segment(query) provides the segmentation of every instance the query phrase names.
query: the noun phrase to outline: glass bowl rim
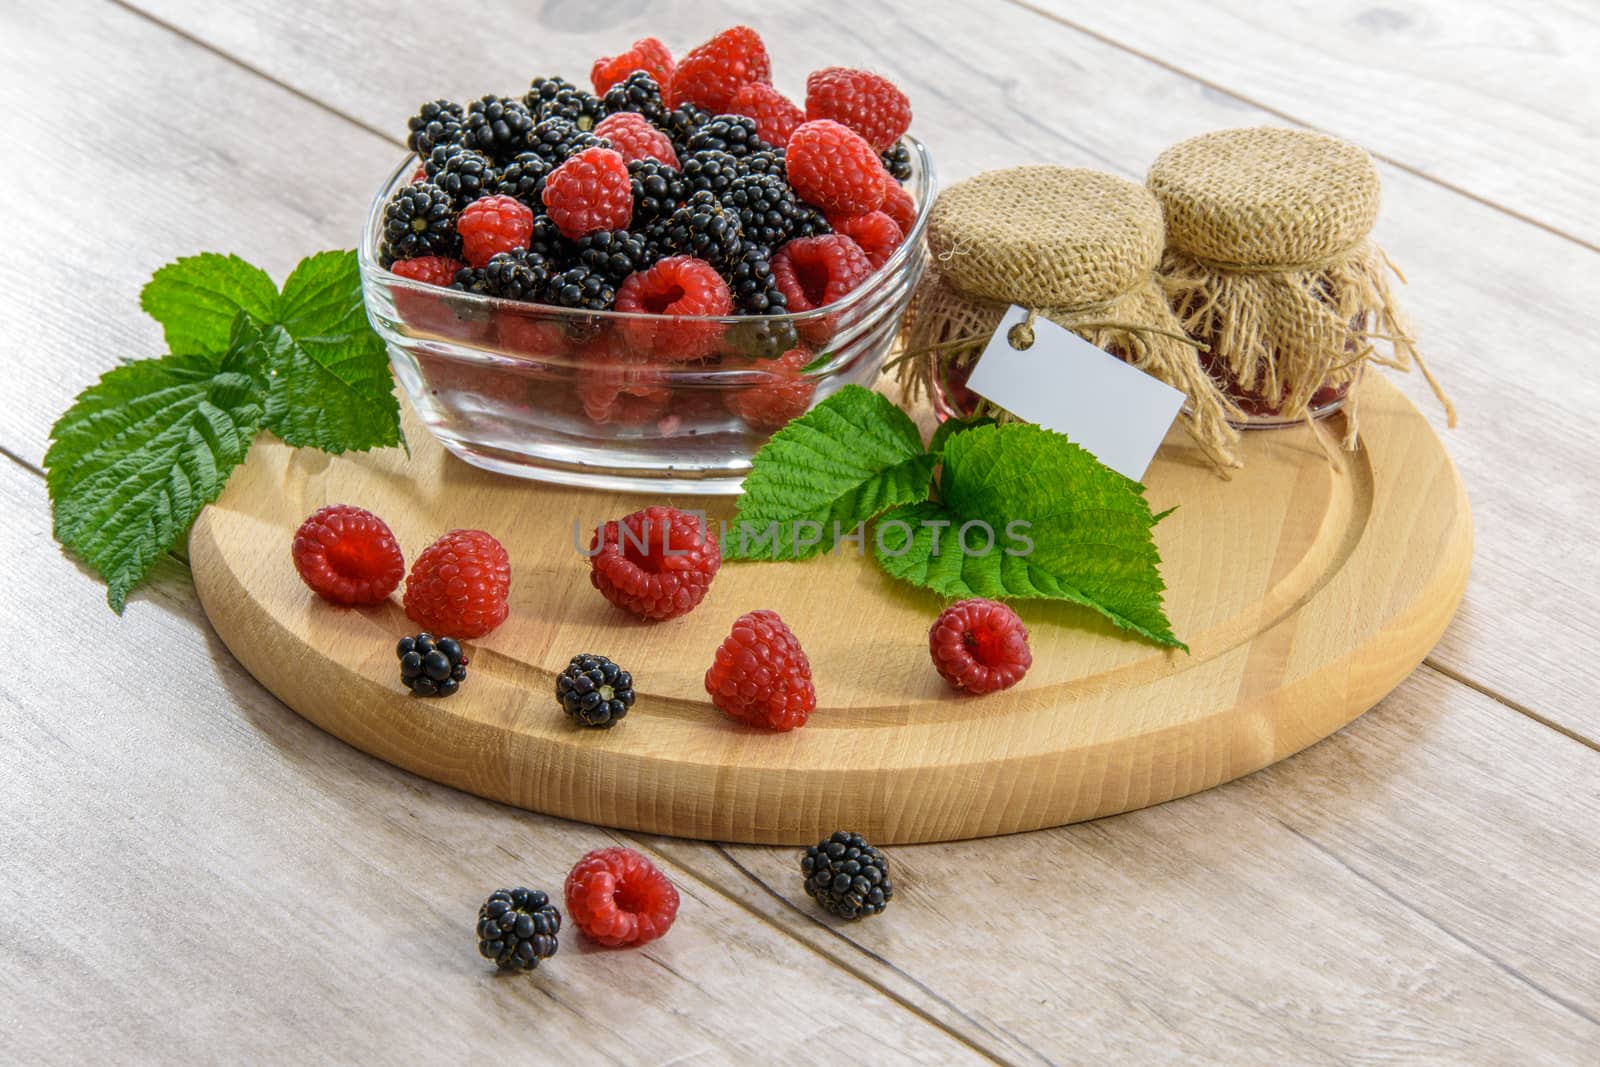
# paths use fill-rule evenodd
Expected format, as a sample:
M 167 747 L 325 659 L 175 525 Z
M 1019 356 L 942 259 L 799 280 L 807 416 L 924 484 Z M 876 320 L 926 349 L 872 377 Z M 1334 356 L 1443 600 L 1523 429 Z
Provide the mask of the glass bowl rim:
M 899 140 L 908 147 L 916 164 L 917 215 L 911 231 L 892 255 L 849 293 L 835 302 L 802 312 L 730 316 L 678 316 L 669 314 L 579 309 L 502 298 L 447 288 L 448 299 L 464 306 L 553 318 L 578 317 L 588 320 L 609 321 L 744 324 L 763 322 L 812 323 L 847 311 L 883 291 L 883 285 L 908 265 L 926 232 L 930 213 L 938 194 L 937 177 L 931 154 L 924 143 L 908 133 Z M 442 287 L 397 275 L 380 264 L 376 253 L 383 211 L 388 199 L 421 162 L 415 153 L 409 153 L 385 179 L 371 202 L 357 255 L 365 289 L 368 280 L 381 272 L 384 286 L 438 298 Z

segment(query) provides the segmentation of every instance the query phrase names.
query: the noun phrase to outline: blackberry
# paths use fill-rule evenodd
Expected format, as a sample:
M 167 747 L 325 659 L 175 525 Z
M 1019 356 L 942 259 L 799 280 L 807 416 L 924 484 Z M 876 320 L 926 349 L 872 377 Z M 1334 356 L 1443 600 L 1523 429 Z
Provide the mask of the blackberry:
M 793 190 L 783 178 L 772 175 L 744 174 L 735 178 L 720 199 L 724 205 L 738 214 L 744 239 L 770 249 L 779 246 L 793 236 L 796 223 L 800 214 L 798 200 Z
M 527 109 L 517 100 L 488 95 L 468 105 L 462 142 L 484 153 L 497 163 L 506 162 L 528 147 L 530 135 L 535 124 Z
M 493 255 L 483 269 L 483 292 L 501 298 L 524 301 L 537 301 L 541 299 L 547 286 L 552 272 L 544 257 L 526 250 L 518 249 Z
M 408 259 L 423 256 L 458 256 L 459 240 L 455 227 L 457 212 L 450 196 L 429 180 L 409 184 L 396 191 L 385 206 L 381 246 L 381 253 L 385 267 L 397 259 Z
M 406 143 L 421 159 L 426 160 L 437 145 L 459 143 L 464 131 L 464 112 L 460 104 L 441 99 L 422 104 L 417 114 L 408 119 L 409 132 Z
M 641 70 L 632 73 L 622 81 L 615 84 L 607 90 L 602 100 L 602 107 L 606 115 L 622 112 L 634 112 L 640 114 L 653 125 L 670 135 L 669 110 L 665 103 L 660 86 L 648 72 Z
M 544 157 L 533 151 L 526 151 L 518 154 L 496 171 L 493 184 L 493 192 L 514 197 L 528 204 L 537 212 L 541 209 L 540 194 L 542 190 L 543 180 L 553 168 Z
M 450 637 L 435 638 L 431 633 L 423 632 L 400 639 L 396 648 L 403 684 L 417 696 L 449 696 L 457 692 L 467 673 L 468 659 L 458 641 Z
M 822 211 L 810 204 L 803 201 L 798 201 L 792 237 L 810 237 L 826 235 L 833 232 L 831 227 Z
M 634 200 L 633 225 L 636 229 L 654 220 L 670 216 L 689 194 L 689 185 L 679 170 L 654 159 L 631 161 L 628 165 Z
M 738 214 L 724 207 L 719 199 L 709 191 L 695 192 L 673 215 L 665 233 L 666 245 L 676 254 L 689 255 L 703 260 L 720 269 L 730 266 L 740 253 L 743 244 Z
M 689 103 L 684 103 L 674 108 L 668 113 L 664 129 L 674 144 L 680 158 L 688 154 L 687 143 L 696 131 L 712 119 L 712 114 Z
M 881 154 L 881 158 L 885 169 L 893 178 L 900 182 L 905 182 L 912 177 L 911 153 L 908 146 L 902 142 L 897 142 L 890 150 Z
M 616 295 L 614 286 L 602 275 L 585 266 L 580 265 L 572 267 L 552 276 L 546 290 L 546 302 L 557 306 L 596 311 L 610 310 L 614 307 Z
M 826 911 L 843 919 L 851 920 L 881 913 L 894 894 L 886 857 L 856 833 L 837 831 L 817 845 L 807 849 L 801 861 L 805 889 Z
M 780 147 L 758 150 L 739 158 L 738 167 L 740 174 L 753 174 L 774 175 L 787 181 L 786 166 L 786 150 Z
M 493 162 L 481 152 L 456 144 L 445 144 L 435 148 L 424 165 L 427 178 L 449 195 L 457 211 L 490 192 L 498 177 Z
M 524 106 L 537 123 L 553 117 L 565 118 L 580 130 L 589 132 L 607 113 L 598 97 L 559 77 L 534 78 L 523 98 Z
M 563 268 L 574 263 L 574 252 L 572 243 L 563 236 L 554 222 L 543 212 L 542 207 L 535 207 L 534 225 L 529 244 L 529 251 L 541 255 L 550 266 Z
M 693 133 L 687 141 L 687 147 L 691 154 L 706 150 L 714 150 L 726 152 L 736 157 L 742 157 L 755 152 L 769 151 L 773 148 L 759 138 L 756 121 L 745 116 L 724 114 L 716 116 Z
M 728 349 L 753 359 L 776 360 L 800 344 L 798 333 L 793 323 L 785 319 L 773 319 L 764 317 L 749 317 L 730 326 L 725 336 Z
M 738 173 L 738 160 L 728 153 L 717 150 L 707 150 L 697 154 L 681 158 L 682 162 L 681 172 L 690 192 L 709 191 L 719 198 L 728 190 Z
M 539 122 L 530 135 L 529 144 L 530 150 L 545 159 L 553 170 L 572 155 L 589 147 L 607 146 L 611 143 L 590 132 L 578 129 L 570 120 L 557 116 Z
M 624 717 L 636 699 L 631 675 L 606 657 L 589 654 L 581 654 L 572 658 L 568 667 L 556 678 L 556 696 L 566 713 L 579 725 L 595 728 L 610 728 Z
M 559 946 L 558 937 L 562 921 L 560 913 L 544 892 L 519 887 L 494 891 L 480 908 L 476 930 L 480 954 L 503 970 L 533 970 L 543 960 L 555 956 Z
M 770 265 L 771 253 L 766 246 L 747 242 L 725 275 L 736 306 L 741 313 L 759 315 L 780 314 L 788 312 L 787 299 L 776 283 Z
M 654 254 L 646 238 L 625 230 L 596 232 L 575 241 L 578 263 L 601 275 L 614 284 L 618 284 L 633 273 L 647 269 L 661 257 Z

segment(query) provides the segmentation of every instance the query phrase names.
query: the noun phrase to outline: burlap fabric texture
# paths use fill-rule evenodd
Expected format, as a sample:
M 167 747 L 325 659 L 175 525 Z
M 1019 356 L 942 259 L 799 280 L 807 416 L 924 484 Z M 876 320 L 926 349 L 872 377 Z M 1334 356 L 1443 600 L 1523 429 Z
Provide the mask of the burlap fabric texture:
M 1240 415 L 1200 364 L 1195 343 L 1185 335 L 1158 282 L 1155 270 L 1165 245 L 1160 207 L 1147 189 L 1133 182 L 1095 171 L 1054 166 L 1027 166 L 987 172 L 959 183 L 942 193 L 931 213 L 927 230 L 933 262 L 907 313 L 900 376 L 912 396 L 925 394 L 953 368 L 969 366 L 978 359 L 1009 305 L 1017 304 L 1062 326 L 1185 393 L 1188 400 L 1183 418 L 1191 435 L 1219 468 L 1237 466 L 1237 432 L 1228 420 Z
M 1308 419 L 1311 399 L 1324 386 L 1353 386 L 1368 362 L 1405 369 L 1415 360 L 1455 423 L 1454 409 L 1423 362 L 1389 285 L 1388 273 L 1400 274 L 1370 236 L 1379 209 L 1380 185 L 1376 168 L 1363 150 L 1334 138 L 1305 131 L 1266 127 L 1211 132 L 1180 143 L 1160 154 L 1146 178 L 1164 213 L 1167 244 L 1160 265 L 1161 282 L 1187 333 L 1204 343 L 1244 390 L 1281 399 L 1281 416 Z M 1358 423 L 1353 392 L 1346 404 L 1346 448 L 1356 446 Z

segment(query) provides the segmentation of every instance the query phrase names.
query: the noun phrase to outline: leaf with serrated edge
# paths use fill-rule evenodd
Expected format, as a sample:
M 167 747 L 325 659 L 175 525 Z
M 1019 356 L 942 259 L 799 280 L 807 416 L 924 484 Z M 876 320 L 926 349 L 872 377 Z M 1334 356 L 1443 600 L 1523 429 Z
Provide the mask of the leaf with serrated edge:
M 182 354 L 221 354 L 227 348 L 235 318 L 242 311 L 261 322 L 276 321 L 279 297 L 278 290 L 267 273 L 234 255 L 206 253 L 180 259 L 159 269 L 141 292 L 141 307 L 162 325 L 170 352 Z
M 877 556 L 882 567 L 891 575 L 950 597 L 1035 598 L 1066 600 L 1097 610 L 1117 625 L 1161 645 L 1188 649 L 1174 635 L 1163 610 L 1159 554 L 1149 533 L 1154 521 L 1140 485 L 1106 468 L 1067 438 L 1032 425 L 984 426 L 951 436 L 945 443 L 939 502 L 914 503 L 887 513 L 879 521 Z M 959 544 L 960 527 L 971 521 L 985 521 L 994 532 L 996 547 L 980 555 L 965 555 Z M 1029 522 L 1033 549 L 1028 554 L 1008 554 L 1007 525 L 1018 520 Z M 892 521 L 908 522 L 915 534 L 909 551 L 897 556 L 888 551 L 902 548 L 904 534 L 886 529 Z M 932 552 L 935 529 L 924 520 L 943 521 L 938 554 Z M 987 537 L 979 537 L 972 546 L 979 549 Z
M 46 457 L 57 539 L 106 580 L 108 602 L 120 614 L 130 588 L 143 578 L 155 560 L 181 538 L 201 508 L 218 497 L 232 469 L 244 460 L 262 417 L 266 381 L 241 349 L 210 363 L 211 374 L 200 373 L 207 365 L 195 356 L 171 356 L 118 367 L 109 372 L 60 419 L 51 433 L 56 442 Z
M 780 430 L 756 455 L 737 505 L 737 513 L 722 550 L 727 559 L 807 559 L 830 548 L 835 524 L 845 533 L 890 506 L 926 498 L 936 458 L 924 452 L 919 432 L 909 417 L 886 398 L 858 385 L 847 386 Z M 816 522 L 823 532 L 820 543 L 796 549 L 796 522 Z M 781 534 L 774 541 L 758 539 L 775 522 Z
M 290 445 L 314 447 L 334 453 L 400 444 L 399 411 L 384 343 L 370 328 L 361 300 L 359 272 L 355 252 L 324 252 L 304 259 L 285 283 L 275 336 L 264 337 L 274 374 L 264 419 L 266 428 Z
M 955 434 L 982 426 L 995 424 L 996 420 L 987 416 L 983 416 L 970 419 L 948 418 L 938 426 L 929 444 L 929 451 L 942 454 L 945 445 L 949 438 Z

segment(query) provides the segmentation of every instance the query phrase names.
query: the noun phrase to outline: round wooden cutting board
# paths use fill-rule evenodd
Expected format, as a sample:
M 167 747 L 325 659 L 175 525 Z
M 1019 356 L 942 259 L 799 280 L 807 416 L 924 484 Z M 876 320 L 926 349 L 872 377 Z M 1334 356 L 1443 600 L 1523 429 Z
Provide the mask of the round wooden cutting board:
M 218 634 L 254 677 L 304 716 L 360 749 L 434 780 L 537 811 L 633 830 L 727 841 L 802 844 L 847 827 L 881 844 L 963 838 L 1051 826 L 1147 806 L 1226 782 L 1290 755 L 1350 722 L 1396 686 L 1434 646 L 1458 604 L 1468 575 L 1473 531 L 1463 487 L 1440 441 L 1407 399 L 1379 376 L 1368 375 L 1361 394 L 1361 449 L 1332 466 L 1308 427 L 1247 434 L 1244 470 L 1222 481 L 1176 430 L 1145 479 L 1153 509 L 1179 508 L 1156 528 L 1172 623 L 1193 653 L 1167 652 L 1121 635 L 1086 609 L 1034 602 L 1017 605 L 1031 632 L 1035 665 L 1021 684 L 1003 693 L 977 698 L 951 692 L 930 666 L 926 635 L 941 599 L 895 582 L 853 552 L 798 564 L 727 563 L 701 606 L 684 619 L 646 625 L 614 609 L 593 590 L 573 536 L 655 500 L 550 486 L 484 473 L 451 457 L 412 420 L 410 459 L 400 449 L 338 458 L 262 440 L 194 529 L 189 547 L 197 589 Z M 414 699 L 400 685 L 393 645 L 410 627 L 396 597 L 375 609 L 336 609 L 301 584 L 288 552 L 294 529 L 313 509 L 335 501 L 365 506 L 387 519 L 411 559 L 444 529 L 483 527 L 505 542 L 514 565 L 510 619 L 470 648 L 469 681 L 450 699 Z M 806 728 L 778 735 L 732 724 L 707 702 L 702 674 L 735 617 L 756 607 L 778 610 L 804 644 L 813 665 L 819 706 Z M 627 719 L 610 732 L 571 727 L 553 696 L 553 678 L 577 652 L 606 654 L 632 671 L 640 698 Z M 686 497 L 671 502 L 731 516 L 730 503 Z

